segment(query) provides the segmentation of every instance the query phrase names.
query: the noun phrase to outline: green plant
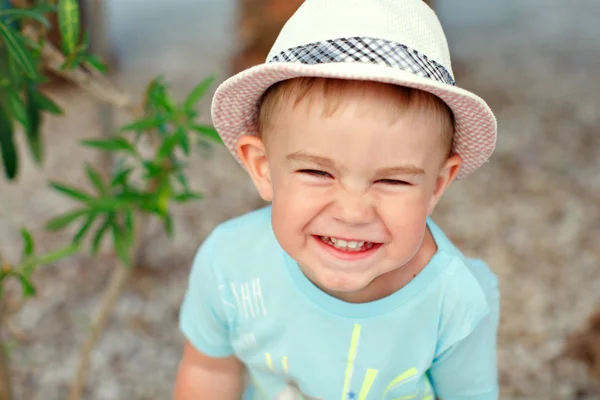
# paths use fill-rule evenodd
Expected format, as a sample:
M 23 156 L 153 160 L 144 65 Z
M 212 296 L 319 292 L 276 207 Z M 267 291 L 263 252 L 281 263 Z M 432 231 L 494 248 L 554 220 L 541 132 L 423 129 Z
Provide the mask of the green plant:
M 26 299 L 36 295 L 36 289 L 32 281 L 32 275 L 39 266 L 51 264 L 78 251 L 77 245 L 69 245 L 61 249 L 57 250 L 41 255 L 36 255 L 35 248 L 35 242 L 30 232 L 26 229 L 22 227 L 21 234 L 23 241 L 22 253 L 21 258 L 18 264 L 12 263 L 0 253 L 0 300 L 3 298 L 5 285 L 9 279 L 15 279 L 19 282 L 22 292 L 22 300 L 18 303 L 18 307 L 8 310 L 3 306 L 0 315 L 0 322 L 3 322 L 9 313 L 17 311 Z M 4 351 L 5 343 L 1 343 L 2 345 L 0 357 L 0 399 L 10 399 L 12 394 L 8 364 Z
M 214 128 L 197 122 L 196 103 L 206 93 L 213 80 L 210 76 L 193 89 L 183 103 L 178 105 L 171 96 L 163 79 L 159 78 L 152 81 L 148 87 L 143 105 L 144 113 L 142 117 L 122 127 L 117 135 L 107 139 L 84 140 L 83 145 L 113 154 L 119 158 L 111 177 L 106 180 L 90 164 L 85 167 L 88 179 L 94 188 L 94 193 L 53 181 L 51 187 L 78 202 L 81 206 L 48 222 L 47 228 L 51 230 L 62 229 L 72 224 L 81 223 L 72 240 L 73 246 L 80 246 L 83 240 L 88 236 L 92 256 L 96 255 L 102 239 L 109 235 L 120 261 L 107 288 L 99 314 L 82 349 L 78 371 L 71 390 L 71 400 L 79 399 L 85 380 L 85 376 L 91 352 L 104 328 L 120 292 L 135 264 L 135 258 L 139 244 L 139 234 L 148 216 L 156 216 L 162 220 L 166 231 L 170 236 L 173 232 L 173 220 L 170 213 L 171 202 L 184 203 L 202 198 L 201 194 L 190 190 L 185 172 L 186 163 L 181 159 L 190 155 L 191 143 L 207 146 L 212 141 L 221 142 Z M 149 143 L 145 157 L 142 142 Z M 100 222 L 93 234 L 91 229 L 96 221 Z
M 106 67 L 99 58 L 89 54 L 89 38 L 86 32 L 80 32 L 79 8 L 76 0 L 13 0 L 0 2 L 0 55 L 0 151 L 4 173 L 10 181 L 18 178 L 19 158 L 14 139 L 20 125 L 27 138 L 30 151 L 39 165 L 43 165 L 42 118 L 47 114 L 60 114 L 64 112 L 40 89 L 40 85 L 48 80 L 47 71 L 70 80 L 99 100 L 112 106 L 126 109 L 133 117 L 133 121 L 123 126 L 111 137 L 85 139 L 81 145 L 108 153 L 111 157 L 111 171 L 108 175 L 89 164 L 83 166 L 93 192 L 64 182 L 50 182 L 50 187 L 78 203 L 76 208 L 49 221 L 45 228 L 52 231 L 75 227 L 71 243 L 63 249 L 41 257 L 33 257 L 33 238 L 24 230 L 25 258 L 18 268 L 6 267 L 0 273 L 0 292 L 5 278 L 14 277 L 20 280 L 26 296 L 36 293 L 30 278 L 37 264 L 50 262 L 79 250 L 89 250 L 90 256 L 95 256 L 104 240 L 109 236 L 116 256 L 112 277 L 106 288 L 100 309 L 80 353 L 79 365 L 71 386 L 70 399 L 75 400 L 80 398 L 91 353 L 105 326 L 124 285 L 136 264 L 141 232 L 148 218 L 156 217 L 162 220 L 166 231 L 172 235 L 174 227 L 170 209 L 172 203 L 185 203 L 203 197 L 190 188 L 185 172 L 187 158 L 195 146 L 205 147 L 221 142 L 214 128 L 200 123 L 197 105 L 212 85 L 214 78 L 209 77 L 193 88 L 183 102 L 175 102 L 163 77 L 151 80 L 139 105 L 132 102 L 127 94 L 114 87 L 104 74 Z M 52 14 L 58 17 L 62 42 L 61 51 L 46 39 Z M 4 400 L 2 388 L 3 383 L 0 379 L 0 400 Z M 0 360 L 0 375 L 7 370 Z
M 48 97 L 40 91 L 40 85 L 48 81 L 42 70 L 43 66 L 42 54 L 44 43 L 43 39 L 38 39 L 24 33 L 23 28 L 26 24 L 33 24 L 40 30 L 47 29 L 50 25 L 47 15 L 58 11 L 62 24 L 66 27 L 79 24 L 73 20 L 77 11 L 70 9 L 74 1 L 60 1 L 60 8 L 47 1 L 37 1 L 28 9 L 9 7 L 5 0 L 4 7 L 0 8 L 0 153 L 2 157 L 4 173 L 11 180 L 17 177 L 19 165 L 19 158 L 14 139 L 17 123 L 23 127 L 33 159 L 40 165 L 43 159 L 43 147 L 40 129 L 43 115 L 47 113 L 61 114 L 62 110 Z M 75 48 L 71 49 L 76 40 L 70 32 L 64 36 L 65 49 L 69 51 L 64 67 L 73 69 L 83 62 L 101 69 L 105 68 L 97 59 L 86 54 L 89 42 L 87 40 Z
M 19 264 L 13 265 L 0 254 L 0 296 L 3 296 L 4 282 L 10 278 L 17 279 L 20 283 L 22 290 L 22 296 L 24 299 L 36 295 L 36 290 L 31 280 L 31 276 L 38 266 L 43 265 L 51 264 L 56 262 L 63 258 L 75 253 L 79 249 L 74 245 L 70 245 L 62 249 L 56 250 L 43 255 L 35 255 L 35 245 L 34 240 L 30 232 L 26 229 L 22 227 L 21 232 L 23 243 L 22 257 Z
M 142 213 L 154 215 L 163 220 L 165 229 L 171 235 L 173 231 L 173 221 L 169 211 L 170 202 L 184 203 L 193 200 L 201 199 L 202 195 L 191 190 L 184 172 L 186 164 L 181 158 L 190 155 L 190 143 L 195 142 L 205 146 L 211 144 L 207 140 L 219 140 L 214 128 L 197 123 L 196 103 L 205 94 L 214 79 L 210 77 L 194 88 L 182 104 L 177 105 L 169 93 L 167 86 L 162 78 L 155 79 L 149 85 L 144 103 L 145 113 L 143 117 L 122 127 L 118 135 L 105 139 L 92 139 L 83 141 L 82 145 L 121 156 L 109 180 L 104 180 L 99 171 L 89 164 L 85 166 L 87 178 L 96 192 L 90 193 L 83 189 L 56 182 L 50 184 L 52 188 L 78 202 L 81 206 L 50 221 L 46 227 L 50 230 L 59 230 L 76 223 L 81 224 L 73 239 L 73 245 L 79 245 L 85 237 L 90 237 L 91 255 L 95 255 L 103 238 L 111 234 L 115 251 L 125 265 L 131 265 L 129 253 L 134 243 L 134 228 L 136 216 Z M 151 144 L 151 154 L 144 156 L 141 151 L 143 138 Z M 93 235 L 91 229 L 96 221 L 101 221 Z

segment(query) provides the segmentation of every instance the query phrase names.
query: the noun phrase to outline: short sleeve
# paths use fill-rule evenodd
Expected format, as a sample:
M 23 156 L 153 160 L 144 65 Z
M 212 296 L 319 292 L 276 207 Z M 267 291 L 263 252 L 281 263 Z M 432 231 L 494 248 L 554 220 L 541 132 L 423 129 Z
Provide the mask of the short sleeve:
M 210 235 L 204 242 L 195 257 L 192 266 L 186 293 L 181 306 L 179 324 L 181 330 L 185 336 L 197 350 L 209 356 L 216 357 L 224 357 L 234 354 L 229 339 L 229 329 L 220 294 L 220 284 L 215 273 L 214 235 Z
M 445 400 L 496 400 L 499 396 L 497 362 L 497 333 L 499 318 L 499 295 L 497 281 L 494 279 L 480 300 L 486 305 L 478 311 L 471 311 L 473 316 L 480 314 L 479 318 L 473 319 L 473 325 L 460 339 L 449 345 L 440 353 L 436 356 L 429 371 L 430 378 L 438 398 Z

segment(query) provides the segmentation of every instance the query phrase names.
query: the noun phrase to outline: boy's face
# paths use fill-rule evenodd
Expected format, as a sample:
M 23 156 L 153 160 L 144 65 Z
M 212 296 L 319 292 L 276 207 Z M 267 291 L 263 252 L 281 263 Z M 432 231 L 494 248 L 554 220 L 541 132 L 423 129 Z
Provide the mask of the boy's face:
M 320 288 L 331 294 L 356 294 L 367 290 L 376 278 L 396 270 L 415 259 L 421 248 L 426 230 L 426 218 L 433 210 L 443 192 L 454 178 L 460 166 L 460 160 L 456 155 L 447 159 L 442 153 L 440 125 L 427 111 L 412 107 L 398 117 L 385 104 L 393 99 L 383 91 L 373 93 L 355 90 L 344 94 L 342 105 L 332 116 L 323 117 L 323 96 L 316 94 L 304 99 L 296 107 L 286 106 L 271 122 L 266 146 L 259 138 L 246 136 L 240 139 L 239 148 L 241 157 L 262 197 L 272 203 L 272 220 L 274 232 L 283 249 L 298 262 L 305 274 Z

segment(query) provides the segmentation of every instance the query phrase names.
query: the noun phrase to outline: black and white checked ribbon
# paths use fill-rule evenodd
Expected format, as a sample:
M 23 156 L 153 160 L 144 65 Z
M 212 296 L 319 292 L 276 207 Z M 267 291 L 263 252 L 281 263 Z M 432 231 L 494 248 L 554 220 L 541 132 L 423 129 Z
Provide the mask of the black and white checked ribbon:
M 271 58 L 268 62 L 278 62 L 311 64 L 334 63 L 366 63 L 383 65 L 400 69 L 414 74 L 418 76 L 429 78 L 455 87 L 456 84 L 452 76 L 446 68 L 422 54 L 402 44 L 382 39 L 363 37 L 352 37 L 323 41 L 295 47 L 281 52 Z

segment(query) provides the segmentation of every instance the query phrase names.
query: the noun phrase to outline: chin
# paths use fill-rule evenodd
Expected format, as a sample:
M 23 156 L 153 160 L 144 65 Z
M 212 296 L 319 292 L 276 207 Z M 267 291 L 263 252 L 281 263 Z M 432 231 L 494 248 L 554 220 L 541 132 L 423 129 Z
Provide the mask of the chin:
M 351 276 L 347 276 L 347 274 L 342 274 L 337 271 L 330 276 L 317 276 L 315 283 L 320 287 L 327 292 L 331 292 L 343 294 L 349 294 L 358 292 L 366 288 L 372 281 L 376 277 L 370 278 L 360 278 Z

